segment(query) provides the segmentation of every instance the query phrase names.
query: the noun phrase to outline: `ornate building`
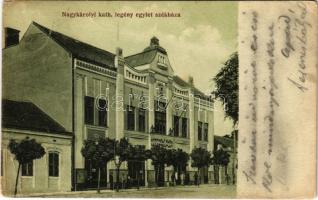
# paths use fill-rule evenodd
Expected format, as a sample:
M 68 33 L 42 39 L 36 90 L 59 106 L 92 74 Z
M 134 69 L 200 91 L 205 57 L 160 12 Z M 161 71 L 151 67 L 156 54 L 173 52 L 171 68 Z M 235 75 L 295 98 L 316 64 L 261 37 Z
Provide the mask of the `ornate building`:
M 101 137 L 107 137 L 119 139 L 125 137 L 133 144 L 142 145 L 149 149 L 154 144 L 160 143 L 168 148 L 179 148 L 188 153 L 195 147 L 201 147 L 213 151 L 213 101 L 197 89 L 192 78 L 186 81 L 175 75 L 166 50 L 159 45 L 159 40 L 155 37 L 151 38 L 149 46 L 139 53 L 125 57 L 119 47 L 114 54 L 79 41 L 58 32 L 53 31 L 33 21 L 19 43 L 6 47 L 3 52 L 3 92 L 4 98 L 31 101 L 64 127 L 66 131 L 74 133 L 71 158 L 72 180 L 73 189 L 78 189 L 96 186 L 96 170 L 80 155 L 84 140 L 89 139 L 95 140 Z M 151 185 L 155 183 L 154 169 L 150 160 L 144 163 L 129 162 L 122 165 L 120 178 L 129 176 L 134 181 L 137 173 L 141 174 L 141 185 Z M 115 163 L 109 163 L 102 171 L 102 187 L 112 187 L 114 175 Z M 159 178 L 163 182 L 169 182 L 171 175 L 172 169 L 166 166 Z M 202 169 L 202 181 L 207 182 L 213 178 L 212 173 L 207 169 Z M 195 169 L 189 164 L 186 170 L 191 182 Z

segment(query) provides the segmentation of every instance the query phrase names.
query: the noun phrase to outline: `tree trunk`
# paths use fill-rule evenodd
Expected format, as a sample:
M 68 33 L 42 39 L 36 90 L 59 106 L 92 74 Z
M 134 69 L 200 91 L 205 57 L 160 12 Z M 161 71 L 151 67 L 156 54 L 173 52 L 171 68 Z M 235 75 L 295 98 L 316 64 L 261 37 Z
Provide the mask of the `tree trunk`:
M 137 173 L 137 189 L 138 191 L 140 186 L 139 185 L 139 170 Z M 139 169 L 139 168 L 138 167 L 138 169 Z
M 227 165 L 225 165 L 225 176 L 227 184 L 229 184 L 229 179 L 227 171 Z
M 120 165 L 118 165 L 116 169 L 116 190 L 118 193 L 119 189 L 119 177 Z
M 213 167 L 214 171 L 214 183 L 217 184 L 218 184 L 218 172 L 217 167 L 214 163 Z
M 97 192 L 100 193 L 100 166 L 98 169 L 98 179 Z
M 155 175 L 156 179 L 155 177 L 156 181 L 156 185 L 158 188 L 159 184 L 159 179 L 158 181 L 159 177 L 159 166 L 158 164 L 155 171 Z
M 221 172 L 222 170 L 221 166 L 218 166 L 218 170 L 219 180 L 219 184 L 222 184 L 222 176 Z
M 15 187 L 14 195 L 15 197 L 17 193 L 17 189 L 19 174 L 21 165 L 19 162 L 18 169 L 16 178 Z

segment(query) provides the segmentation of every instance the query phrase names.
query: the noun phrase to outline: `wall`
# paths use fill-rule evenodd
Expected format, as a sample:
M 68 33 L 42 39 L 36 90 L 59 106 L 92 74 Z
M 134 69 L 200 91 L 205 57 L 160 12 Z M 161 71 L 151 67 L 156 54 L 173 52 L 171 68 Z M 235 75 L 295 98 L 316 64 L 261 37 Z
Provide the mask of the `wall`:
M 10 153 L 8 146 L 10 139 L 14 139 L 17 141 L 24 139 L 28 136 L 30 139 L 34 139 L 44 147 L 46 154 L 40 159 L 35 160 L 33 163 L 33 176 L 25 176 L 21 177 L 21 168 L 18 185 L 18 194 L 39 193 L 63 191 L 70 191 L 71 189 L 71 135 L 66 136 L 54 134 L 49 134 L 37 132 L 14 130 L 6 130 L 8 129 L 2 131 L 2 145 L 3 165 L 2 189 L 4 195 L 13 195 L 15 184 L 15 179 L 17 174 L 18 162 L 14 159 L 14 155 Z M 57 151 L 59 154 L 59 177 L 48 177 L 48 151 Z
M 71 57 L 68 53 L 45 34 L 32 24 L 31 24 L 21 40 L 19 45 L 7 48 L 3 50 L 3 72 L 2 80 L 3 98 L 6 98 L 14 100 L 25 100 L 33 102 L 35 104 L 60 124 L 68 131 L 72 132 L 72 92 Z
M 84 69 L 76 68 L 76 80 L 74 88 L 75 88 L 75 152 L 75 168 L 84 168 L 84 161 L 83 157 L 81 153 L 81 149 L 83 146 L 83 141 L 87 139 L 88 128 L 90 132 L 94 131 L 101 132 L 105 132 L 105 137 L 116 138 L 115 127 L 116 122 L 115 119 L 116 114 L 115 107 L 115 89 L 116 91 L 115 79 L 104 76 L 83 70 Z M 84 119 L 85 110 L 84 107 L 84 96 L 88 96 L 96 98 L 100 96 L 106 97 L 108 100 L 107 123 L 107 127 L 103 127 L 95 125 L 89 125 L 85 124 Z M 95 119 L 98 112 L 95 106 Z

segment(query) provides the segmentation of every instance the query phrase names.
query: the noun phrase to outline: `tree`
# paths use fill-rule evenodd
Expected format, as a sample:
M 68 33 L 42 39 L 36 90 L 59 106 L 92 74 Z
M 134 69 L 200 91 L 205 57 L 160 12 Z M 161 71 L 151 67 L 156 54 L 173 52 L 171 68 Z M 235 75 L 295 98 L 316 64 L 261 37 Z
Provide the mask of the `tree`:
M 145 162 L 146 160 L 151 158 L 151 154 L 152 154 L 151 150 L 147 150 L 146 151 L 145 146 L 141 145 L 134 145 L 136 146 L 132 146 L 129 158 L 129 161 L 141 162 Z M 139 182 L 140 176 L 139 178 L 139 173 L 138 171 L 137 179 L 138 185 L 138 190 L 139 188 Z
M 84 141 L 84 145 L 82 148 L 81 152 L 84 158 L 91 162 L 93 166 L 97 167 L 98 169 L 98 183 L 97 192 L 100 193 L 100 171 L 102 167 L 106 166 L 107 163 L 114 158 L 114 150 L 113 148 L 115 141 L 111 139 L 107 138 L 99 138 L 99 140 L 98 141 L 88 140 Z
M 156 184 L 159 185 L 162 183 L 159 183 L 159 174 L 163 173 L 162 172 L 161 169 L 165 167 L 164 166 L 167 162 L 167 155 L 166 155 L 168 151 L 165 147 L 159 144 L 155 144 L 157 145 L 153 145 L 151 149 L 152 154 L 151 155 L 152 165 L 154 165 L 155 169 L 155 176 Z
M 133 148 L 126 138 L 123 138 L 118 141 L 115 141 L 114 146 L 114 151 L 116 171 L 116 191 L 119 191 L 119 177 L 120 167 L 123 162 L 128 160 L 131 156 L 132 148 Z
M 211 163 L 212 159 L 211 157 L 211 153 L 205 149 L 204 149 L 200 147 L 198 149 L 197 147 L 193 149 L 190 155 L 192 162 L 191 166 L 193 167 L 197 167 L 198 169 L 199 178 L 200 176 L 201 178 L 200 169 L 204 167 L 208 167 Z
M 227 118 L 229 118 L 233 120 L 233 126 L 237 125 L 238 119 L 238 88 L 239 90 L 238 83 L 238 54 L 237 52 L 233 54 L 232 54 L 230 58 L 225 62 L 223 66 L 213 79 L 214 80 L 216 84 L 216 89 L 211 93 L 215 95 L 216 99 L 222 100 L 221 101 L 224 106 L 226 103 L 225 116 Z
M 173 173 L 177 172 L 179 176 L 181 171 L 181 170 L 185 168 L 189 159 L 189 155 L 181 149 L 178 148 L 177 150 L 173 149 L 171 149 L 167 150 L 166 157 L 166 162 L 167 166 L 173 166 Z
M 230 161 L 230 156 L 227 152 L 222 149 L 224 148 L 219 148 L 219 149 L 213 152 L 213 163 L 215 167 L 215 170 L 214 170 L 217 175 L 218 176 L 214 175 L 216 176 L 214 177 L 218 177 L 218 182 L 217 179 L 215 183 L 217 184 L 221 183 L 219 181 L 221 177 L 220 178 L 219 170 L 220 172 L 219 166 L 224 166 L 225 168 L 225 173 L 227 184 L 229 184 L 227 168 L 228 164 Z
M 14 141 L 16 140 L 11 139 L 8 147 L 11 153 L 15 155 L 15 160 L 17 160 L 19 164 L 18 165 L 17 175 L 16 178 L 14 194 L 15 196 L 17 193 L 17 189 L 18 179 L 20 171 L 21 165 L 33 162 L 33 160 L 42 158 L 45 154 L 45 151 L 41 144 L 37 143 L 35 139 L 25 139 L 20 142 L 21 143 Z

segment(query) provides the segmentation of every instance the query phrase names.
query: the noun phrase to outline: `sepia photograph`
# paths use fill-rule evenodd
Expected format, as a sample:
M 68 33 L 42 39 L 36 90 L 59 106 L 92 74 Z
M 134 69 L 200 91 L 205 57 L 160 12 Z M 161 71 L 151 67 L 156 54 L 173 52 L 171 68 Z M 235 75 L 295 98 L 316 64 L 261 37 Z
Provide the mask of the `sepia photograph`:
M 2 4 L 2 15 L 1 116 L 0 193 L 5 198 L 116 198 L 237 199 L 311 199 L 316 196 L 317 178 L 317 65 L 318 59 L 317 2 L 311 1 L 98 1 L 35 1 L 5 0 Z
M 238 87 L 237 20 L 237 2 L 63 2 L 4 2 L 2 88 L 2 114 L 1 183 L 3 195 L 22 197 L 121 197 L 192 198 L 235 197 L 237 161 Z

